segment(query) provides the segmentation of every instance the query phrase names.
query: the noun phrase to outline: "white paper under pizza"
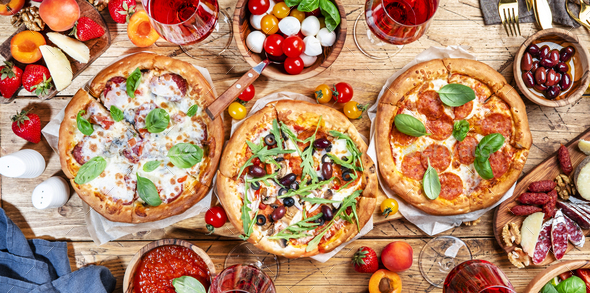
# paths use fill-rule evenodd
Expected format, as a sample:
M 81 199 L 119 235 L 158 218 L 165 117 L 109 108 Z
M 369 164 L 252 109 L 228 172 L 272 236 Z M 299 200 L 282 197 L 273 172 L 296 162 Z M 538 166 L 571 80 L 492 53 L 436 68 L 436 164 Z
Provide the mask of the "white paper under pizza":
M 289 92 L 277 92 L 264 97 L 256 101 L 248 114 L 247 118 L 266 106 L 268 103 L 280 100 L 298 100 L 312 103 L 316 103 L 315 100 L 302 94 Z M 354 238 L 347 242 L 340 245 L 330 252 L 321 254 L 311 257 L 313 259 L 320 262 L 326 262 L 350 243 L 365 235 L 373 229 L 373 216 L 370 219 Z M 231 135 L 246 119 L 232 121 Z M 367 138 L 361 135 L 362 139 L 367 143 Z
M 406 203 L 400 198 L 386 185 L 378 172 L 379 183 L 387 196 L 391 198 L 395 198 L 399 204 L 399 212 L 403 215 L 405 219 L 414 224 L 423 231 L 429 235 L 435 235 L 458 226 L 467 221 L 473 221 L 479 218 L 485 213 L 512 196 L 516 182 L 496 204 L 487 208 L 465 214 L 453 216 L 434 216 L 426 213 Z M 374 105 L 369 108 L 368 115 L 372 123 L 370 133 L 371 139 L 368 151 L 369 156 L 376 162 L 375 135 L 375 125 L 374 121 L 377 113 L 377 108 L 378 102 L 394 80 L 409 68 L 419 63 L 435 59 L 448 58 L 463 58 L 476 60 L 476 57 L 467 51 L 468 47 L 458 46 L 447 46 L 446 48 L 436 47 L 430 47 L 418 55 L 409 63 L 390 77 L 386 82 L 379 94 L 377 100 Z M 378 169 L 378 163 L 374 166 Z
M 133 233 L 141 232 L 165 228 L 180 221 L 194 217 L 210 209 L 213 192 L 213 187 L 206 196 L 200 201 L 182 214 L 177 215 L 161 220 L 152 222 L 135 224 L 115 222 L 108 220 L 92 209 L 83 201 L 83 207 L 88 230 L 94 242 L 100 245 Z M 59 129 L 64 116 L 65 107 L 42 129 L 42 133 L 53 150 L 59 155 L 58 149 Z M 194 65 L 192 65 L 200 71 L 212 88 L 215 97 L 217 96 L 209 71 L 205 68 Z M 115 62 L 130 55 L 126 55 L 114 61 Z M 91 80 L 85 85 L 85 89 L 90 84 Z M 216 179 L 214 176 L 212 183 L 213 185 Z

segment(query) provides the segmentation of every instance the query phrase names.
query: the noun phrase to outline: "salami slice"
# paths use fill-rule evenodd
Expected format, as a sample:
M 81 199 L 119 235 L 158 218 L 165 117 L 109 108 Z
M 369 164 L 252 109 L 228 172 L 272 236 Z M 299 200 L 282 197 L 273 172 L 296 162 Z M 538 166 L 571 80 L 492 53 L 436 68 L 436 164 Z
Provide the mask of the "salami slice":
M 551 237 L 552 224 L 553 220 L 548 220 L 550 221 L 545 222 L 542 227 L 535 247 L 532 260 L 534 264 L 539 264 L 543 262 L 546 258 L 550 249 L 552 244 Z
M 455 117 L 456 120 L 460 120 L 464 119 L 469 116 L 473 109 L 473 101 L 471 101 L 459 107 L 456 107 L 453 109 Z
M 407 155 L 403 158 L 401 169 L 403 174 L 408 177 L 417 180 L 421 180 L 423 177 L 426 170 L 423 166 L 421 162 L 421 152 L 414 152 Z
M 568 241 L 568 231 L 565 217 L 561 211 L 562 210 L 558 210 L 555 215 L 552 225 L 551 234 L 552 250 L 554 255 L 557 260 L 562 259 L 567 249 Z
M 582 230 L 581 229 L 575 222 L 566 216 L 565 216 L 567 231 L 568 229 L 568 240 L 574 245 L 578 247 L 583 247 L 583 246 L 585 242 L 585 237 Z
M 590 229 L 590 218 L 587 217 L 585 213 L 583 213 L 577 209 L 575 208 L 573 204 L 567 202 L 557 201 L 556 203 L 556 207 L 561 209 L 565 215 L 566 215 L 578 224 L 579 224 L 582 229 Z
M 403 133 L 397 130 L 398 129 L 394 126 L 393 125 L 392 130 L 390 136 L 391 142 L 392 140 L 395 144 L 403 146 L 407 146 L 413 143 L 417 138 L 418 137 L 411 136 Z
M 443 173 L 439 175 L 439 179 L 441 184 L 441 191 L 439 197 L 448 200 L 452 200 L 456 198 L 463 193 L 463 183 L 461 178 L 457 175 L 453 173 L 447 173 Z
M 490 155 L 489 160 L 492 170 L 494 177 L 495 178 L 499 178 L 507 172 L 509 167 L 510 162 L 509 161 L 510 157 L 503 151 L 502 150 L 494 153 Z
M 436 140 L 445 140 L 450 137 L 453 131 L 453 122 L 452 118 L 448 115 L 443 113 L 439 118 L 435 119 L 429 119 L 425 125 L 427 132 L 431 134 L 429 138 Z
M 505 138 L 510 139 L 512 132 L 512 122 L 511 118 L 505 115 L 497 113 L 492 114 L 488 115 L 480 121 L 481 131 L 483 136 L 488 135 L 494 133 L 498 133 L 502 134 Z
M 444 113 L 444 108 L 441 100 L 440 99 L 439 94 L 435 91 L 430 90 L 419 94 L 417 102 L 417 106 L 418 112 L 425 115 L 429 119 L 437 119 L 441 117 Z
M 463 164 L 468 165 L 473 163 L 475 158 L 475 150 L 478 144 L 478 142 L 476 138 L 472 136 L 468 136 L 462 141 L 457 143 L 455 147 L 455 156 L 456 160 Z
M 432 144 L 427 147 L 422 151 L 421 156 L 421 162 L 424 169 L 427 169 L 428 165 L 428 161 L 430 164 L 437 172 L 441 173 L 449 167 L 451 160 L 451 155 L 449 150 L 446 146 L 437 144 Z

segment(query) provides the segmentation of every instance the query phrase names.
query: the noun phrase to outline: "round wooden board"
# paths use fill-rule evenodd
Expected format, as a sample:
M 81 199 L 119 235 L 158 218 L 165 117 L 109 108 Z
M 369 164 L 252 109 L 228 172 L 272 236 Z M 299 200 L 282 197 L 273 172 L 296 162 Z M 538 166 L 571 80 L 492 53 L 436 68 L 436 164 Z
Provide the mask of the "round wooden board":
M 582 268 L 590 268 L 590 260 L 575 260 L 573 261 L 567 261 L 558 263 L 547 268 L 540 273 L 529 283 L 524 292 L 525 293 L 539 293 L 543 286 L 556 276 L 562 273 Z

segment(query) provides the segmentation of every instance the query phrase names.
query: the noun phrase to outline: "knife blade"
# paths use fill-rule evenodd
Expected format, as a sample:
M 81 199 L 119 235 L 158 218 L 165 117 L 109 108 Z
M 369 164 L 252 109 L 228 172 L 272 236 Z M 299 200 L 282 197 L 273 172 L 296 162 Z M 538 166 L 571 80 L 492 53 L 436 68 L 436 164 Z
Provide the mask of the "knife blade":
M 535 4 L 534 9 L 536 18 L 538 23 L 542 29 L 547 29 L 552 28 L 552 13 L 549 4 L 548 0 L 534 0 Z

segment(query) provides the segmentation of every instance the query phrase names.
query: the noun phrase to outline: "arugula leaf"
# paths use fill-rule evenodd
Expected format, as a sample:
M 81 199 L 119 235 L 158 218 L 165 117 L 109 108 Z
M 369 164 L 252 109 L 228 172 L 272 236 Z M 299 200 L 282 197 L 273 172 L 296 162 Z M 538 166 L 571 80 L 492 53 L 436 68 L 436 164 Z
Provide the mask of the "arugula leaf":
M 322 120 L 322 117 L 320 116 L 316 129 L 313 135 L 304 140 L 298 139 L 296 135 L 281 121 L 281 128 L 286 134 L 293 142 L 295 144 L 298 142 L 309 143 L 310 147 L 309 147 L 303 152 L 296 146 L 296 150 L 301 158 L 302 162 L 300 166 L 302 167 L 302 173 L 301 178 L 304 183 L 308 176 L 312 179 L 312 183 L 317 183 L 318 177 L 317 173 L 315 171 L 314 167 L 313 154 L 312 156 L 313 148 L 312 143 L 314 140 Z
M 272 123 L 272 127 L 270 131 L 274 136 L 276 142 L 277 148 L 283 150 L 283 141 L 282 134 L 278 126 L 277 119 L 273 119 Z
M 84 135 L 91 136 L 94 130 L 92 124 L 87 120 L 81 116 L 81 115 L 85 114 L 86 110 L 80 110 L 77 115 L 76 119 L 77 125 L 77 127 Z
M 309 252 L 315 249 L 318 245 L 321 240 L 328 230 L 332 227 L 333 223 L 334 222 L 330 222 L 330 224 L 325 226 L 323 229 L 323 231 L 315 237 L 308 243 L 306 248 L 306 252 Z
M 305 197 L 301 197 L 301 201 L 302 200 L 309 202 L 313 204 L 322 204 L 335 203 L 339 203 L 342 201 L 335 200 L 331 200 L 323 198 L 317 198 Z
M 206 293 L 206 289 L 198 280 L 191 276 L 186 275 L 173 279 L 172 284 L 176 292 L 177 293 Z
M 333 160 L 333 162 L 339 165 L 346 167 L 346 168 L 355 170 L 362 171 L 362 167 L 358 166 L 353 165 L 352 161 L 353 159 L 352 158 L 348 158 L 348 161 L 345 161 L 339 158 L 333 154 L 332 153 L 328 153 L 328 157 Z
M 272 163 L 279 166 L 277 162 L 273 158 L 279 155 L 284 154 L 296 152 L 293 150 L 286 150 L 277 148 L 269 149 L 264 143 L 262 138 L 260 144 L 256 144 L 247 140 L 246 143 L 250 148 L 252 152 L 252 155 L 240 169 L 238 175 L 239 179 L 244 170 L 249 166 L 254 165 L 251 163 L 254 158 L 259 158 L 261 162 L 266 163 Z
M 337 192 L 338 192 L 344 189 L 358 178 L 358 176 L 356 174 L 357 171 L 353 171 L 355 172 L 350 174 L 351 178 L 352 179 L 338 189 Z
M 302 233 L 304 232 L 316 229 L 319 225 L 319 223 L 315 223 L 315 221 L 324 215 L 321 212 L 312 217 L 302 220 L 296 223 L 289 226 L 275 235 L 267 238 L 273 240 L 284 239 L 288 240 L 289 239 L 296 239 L 313 235 L 306 233 Z
M 111 116 L 115 122 L 118 122 L 124 119 L 124 116 L 123 111 L 114 105 L 111 105 L 110 110 L 110 114 Z
M 135 98 L 135 92 L 139 86 L 142 75 L 140 70 L 141 69 L 137 68 L 130 74 L 126 82 L 126 89 L 127 93 L 130 98 Z
M 353 165 L 357 163 L 355 162 L 358 160 L 360 167 L 359 171 L 363 171 L 364 170 L 362 162 L 362 154 L 354 142 L 350 137 L 349 135 L 334 130 L 330 130 L 329 133 L 330 135 L 340 139 L 344 139 L 348 142 L 346 146 L 348 150 L 353 156 Z
M 243 196 L 243 202 L 241 210 L 241 219 L 243 223 L 243 229 L 246 236 L 245 240 L 246 240 L 250 237 L 250 233 L 249 226 L 250 228 L 250 223 L 253 222 L 251 218 L 249 212 L 252 210 L 247 206 L 251 203 L 247 196 L 248 184 L 245 184 L 245 190 Z
M 286 193 L 282 195 L 278 196 L 278 198 L 293 197 L 291 196 L 300 195 L 306 195 L 310 194 L 312 190 L 318 189 L 322 186 L 327 184 L 331 182 L 335 177 L 330 178 L 330 179 L 318 182 L 319 183 L 314 183 L 304 186 L 303 186 L 296 190 L 291 189 Z

